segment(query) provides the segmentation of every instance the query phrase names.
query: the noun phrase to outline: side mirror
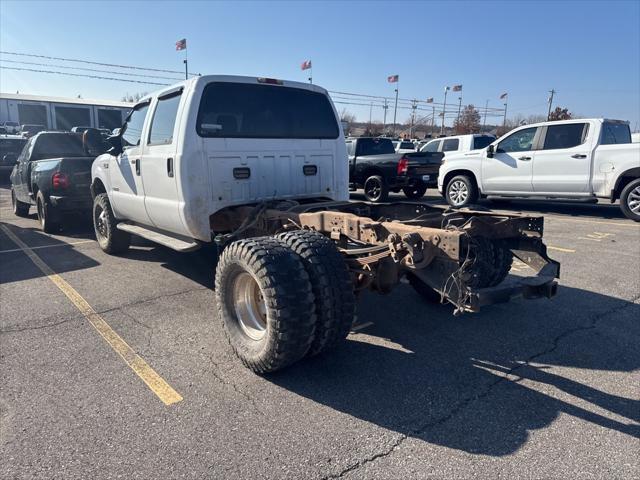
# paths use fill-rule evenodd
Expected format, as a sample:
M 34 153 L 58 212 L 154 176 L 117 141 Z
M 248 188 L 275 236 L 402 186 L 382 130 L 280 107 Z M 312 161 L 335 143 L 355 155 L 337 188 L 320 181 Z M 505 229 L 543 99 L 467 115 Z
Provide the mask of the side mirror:
M 123 151 L 122 139 L 120 135 L 114 135 L 107 138 L 107 142 L 112 147 L 106 152 L 114 156 L 120 155 Z
M 4 155 L 3 159 L 3 163 L 7 164 L 16 163 L 17 163 L 17 156 L 13 153 L 8 153 Z
M 488 158 L 493 158 L 495 153 L 495 148 L 493 144 L 492 144 L 487 147 L 487 150 L 486 154 Z

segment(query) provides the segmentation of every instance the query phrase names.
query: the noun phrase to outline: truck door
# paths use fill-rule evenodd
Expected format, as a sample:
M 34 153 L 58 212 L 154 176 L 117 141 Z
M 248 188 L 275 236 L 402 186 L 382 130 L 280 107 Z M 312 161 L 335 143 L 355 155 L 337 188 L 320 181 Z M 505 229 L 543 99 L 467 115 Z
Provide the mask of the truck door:
M 14 177 L 12 179 L 15 194 L 17 199 L 25 203 L 30 203 L 29 192 L 29 185 L 30 175 L 29 160 L 33 150 L 34 138 L 30 138 L 18 158 Z
M 589 142 L 587 142 L 589 123 L 580 122 L 578 123 L 566 123 L 544 127 L 542 146 L 541 150 L 536 151 L 533 167 L 533 188 L 535 192 L 546 193 L 589 193 L 592 150 Z
M 120 155 L 110 157 L 109 168 L 112 191 L 110 195 L 111 204 L 117 218 L 130 220 L 149 226 L 150 221 L 145 208 L 144 199 L 144 189 L 141 174 L 141 158 L 142 154 L 141 141 L 150 101 L 136 106 L 126 120 L 121 133 L 123 151 Z
M 141 164 L 145 196 L 145 206 L 149 217 L 153 225 L 160 229 L 168 230 L 174 233 L 189 234 L 184 227 L 180 215 L 177 182 L 177 150 L 176 146 L 177 140 L 177 120 L 182 98 L 182 88 L 159 96 L 153 107 L 153 114 L 149 128 L 149 134 L 145 139 L 145 145 Z
M 539 136 L 539 128 L 533 127 L 519 130 L 508 136 L 495 146 L 495 152 L 492 159 L 483 154 L 482 163 L 482 193 L 525 193 L 532 192 L 532 168 L 535 152 L 535 146 Z

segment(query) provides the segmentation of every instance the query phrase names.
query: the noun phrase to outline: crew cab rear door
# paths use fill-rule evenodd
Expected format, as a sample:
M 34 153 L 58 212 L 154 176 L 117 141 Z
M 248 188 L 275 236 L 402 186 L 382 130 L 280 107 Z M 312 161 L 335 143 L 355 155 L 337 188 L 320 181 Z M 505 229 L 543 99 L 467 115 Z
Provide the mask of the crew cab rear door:
M 235 204 L 252 202 L 274 198 L 330 197 L 338 188 L 336 178 L 346 183 L 346 147 L 340 136 L 340 131 L 334 110 L 325 94 L 311 90 L 284 86 L 283 82 L 263 83 L 264 79 L 257 79 L 255 83 L 242 81 L 234 82 L 213 81 L 204 87 L 197 120 L 197 134 L 202 137 L 213 201 L 220 204 Z M 341 178 L 335 172 L 338 165 L 343 169 Z
M 553 124 L 542 127 L 541 138 L 542 148 L 536 151 L 533 166 L 533 188 L 535 193 L 562 193 L 567 194 L 586 193 L 590 192 L 590 181 L 592 157 L 592 147 L 589 138 L 589 130 L 590 124 L 586 122 L 565 123 Z

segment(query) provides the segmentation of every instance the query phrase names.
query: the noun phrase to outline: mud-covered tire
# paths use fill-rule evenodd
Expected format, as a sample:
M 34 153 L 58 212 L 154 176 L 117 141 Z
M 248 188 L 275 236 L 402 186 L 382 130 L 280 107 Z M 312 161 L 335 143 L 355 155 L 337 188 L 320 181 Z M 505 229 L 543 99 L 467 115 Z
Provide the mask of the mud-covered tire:
M 57 233 L 60 229 L 60 224 L 57 218 L 57 213 L 44 196 L 42 192 L 38 191 L 36 198 L 36 204 L 38 220 L 42 229 L 46 233 Z
M 422 182 L 420 182 L 415 185 L 410 187 L 403 187 L 402 191 L 408 199 L 413 200 L 417 200 L 423 197 L 427 190 L 427 185 Z
M 640 178 L 628 183 L 622 191 L 620 197 L 620 208 L 626 217 L 637 222 L 640 222 Z
M 477 202 L 479 195 L 477 187 L 473 179 L 466 175 L 459 175 L 452 178 L 446 185 L 445 196 L 446 200 L 450 206 L 457 208 L 466 207 L 476 202 Z
M 465 260 L 469 264 L 465 266 L 461 275 L 466 285 L 472 288 L 483 288 L 495 286 L 501 283 L 506 277 L 511 268 L 513 259 L 513 254 L 504 243 L 498 240 L 492 240 L 482 237 L 476 237 Z
M 13 187 L 11 187 L 11 193 L 12 209 L 15 216 L 22 217 L 28 217 L 29 213 L 30 205 L 21 201 L 17 200 Z
M 354 321 L 355 305 L 355 296 L 352 281 L 346 264 L 343 257 L 331 240 L 319 232 L 306 230 L 299 230 L 280 234 L 277 238 L 299 255 L 309 277 L 315 300 L 316 328 L 314 337 L 307 355 L 315 355 L 333 347 L 346 338 Z
M 116 254 L 124 252 L 129 248 L 131 240 L 131 235 L 127 232 L 117 229 L 117 220 L 114 215 L 107 194 L 103 192 L 94 198 L 92 215 L 95 234 L 99 245 L 102 250 L 109 254 Z
M 233 351 L 246 367 L 259 374 L 277 371 L 298 361 L 307 353 L 314 337 L 315 327 L 314 299 L 308 275 L 299 256 L 280 241 L 272 237 L 261 237 L 235 241 L 224 249 L 218 262 L 215 281 L 215 296 L 219 318 L 225 335 Z
M 388 186 L 384 178 L 379 175 L 371 175 L 365 181 L 363 187 L 365 197 L 367 201 L 375 203 L 385 202 L 388 200 L 389 192 Z
M 411 273 L 408 273 L 407 276 L 409 283 L 418 294 L 426 301 L 430 303 L 442 303 L 442 298 L 441 294 L 425 283 L 419 278 Z

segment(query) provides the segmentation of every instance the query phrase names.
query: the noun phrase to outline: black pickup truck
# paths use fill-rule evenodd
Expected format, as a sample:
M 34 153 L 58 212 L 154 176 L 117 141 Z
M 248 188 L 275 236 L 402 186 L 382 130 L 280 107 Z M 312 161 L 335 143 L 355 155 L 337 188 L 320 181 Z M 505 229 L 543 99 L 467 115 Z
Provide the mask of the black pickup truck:
M 428 187 L 437 187 L 437 177 L 443 154 L 436 152 L 396 153 L 391 139 L 379 137 L 346 138 L 347 150 L 349 161 L 349 180 L 351 189 L 363 188 L 366 199 L 372 202 L 382 202 L 387 201 L 389 192 L 402 192 L 410 199 L 419 199 L 424 195 Z
M 90 191 L 91 175 L 91 166 L 94 159 L 101 152 L 102 146 L 98 143 L 89 148 L 86 135 L 83 142 L 83 135 L 69 132 L 41 132 L 30 138 L 19 156 L 11 174 L 11 196 L 14 215 L 28 217 L 30 206 L 35 205 L 42 229 L 49 234 L 59 230 L 64 214 L 73 213 L 91 213 L 92 199 Z

